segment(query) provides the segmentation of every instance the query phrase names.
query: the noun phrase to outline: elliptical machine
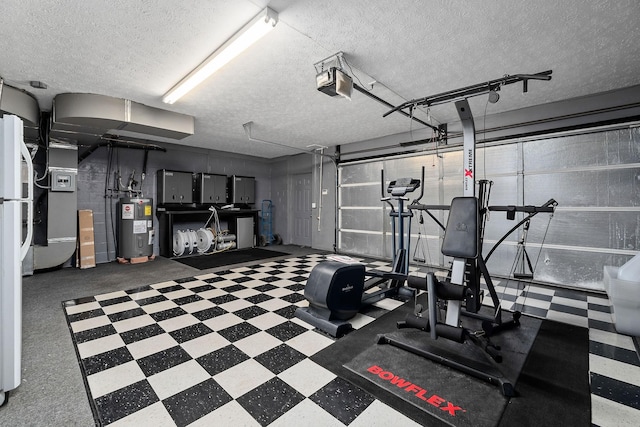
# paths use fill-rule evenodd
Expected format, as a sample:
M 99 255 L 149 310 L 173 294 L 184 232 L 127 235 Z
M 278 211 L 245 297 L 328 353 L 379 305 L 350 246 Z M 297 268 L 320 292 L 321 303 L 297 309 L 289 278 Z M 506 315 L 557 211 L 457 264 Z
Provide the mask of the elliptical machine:
M 381 171 L 381 201 L 386 202 L 391 208 L 390 216 L 392 225 L 393 249 L 394 258 L 391 272 L 376 270 L 366 271 L 363 264 L 338 257 L 321 262 L 313 268 L 306 283 L 304 295 L 310 306 L 298 308 L 295 313 L 297 317 L 334 337 L 340 337 L 352 329 L 350 320 L 364 307 L 375 303 L 387 297 L 396 296 L 408 299 L 413 297 L 415 291 L 404 286 L 409 272 L 408 249 L 410 245 L 412 211 L 405 209 L 405 202 L 410 200 L 406 195 L 420 188 L 421 192 L 415 203 L 421 199 L 423 195 L 421 184 L 424 180 L 424 167 L 422 173 L 422 181 L 414 178 L 402 178 L 389 182 L 385 192 L 384 171 Z M 396 201 L 397 207 L 391 201 Z

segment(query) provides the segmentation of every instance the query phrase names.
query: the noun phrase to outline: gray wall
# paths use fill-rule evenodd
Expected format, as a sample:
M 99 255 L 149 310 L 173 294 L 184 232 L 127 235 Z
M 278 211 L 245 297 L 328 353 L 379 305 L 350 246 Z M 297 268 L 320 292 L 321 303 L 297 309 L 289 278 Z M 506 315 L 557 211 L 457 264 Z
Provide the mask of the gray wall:
M 335 164 L 330 158 L 309 154 L 301 154 L 274 161 L 272 165 L 271 191 L 274 210 L 274 232 L 280 234 L 285 244 L 291 243 L 292 225 L 288 219 L 287 212 L 291 212 L 294 206 L 293 195 L 295 175 L 312 173 L 312 199 L 316 206 L 312 211 L 312 226 L 311 235 L 313 248 L 322 250 L 333 251 L 336 231 L 336 199 L 337 170 Z M 319 177 L 321 160 L 323 164 L 322 171 L 323 177 L 321 190 Z M 334 149 L 327 149 L 324 154 L 331 155 L 335 154 Z M 322 212 L 319 212 L 320 202 L 322 203 Z M 320 219 L 320 227 L 318 227 L 318 215 Z M 327 191 L 324 195 L 322 190 Z
M 272 178 L 271 182 L 273 209 L 273 221 L 274 233 L 279 234 L 285 244 L 291 243 L 291 231 L 289 222 L 287 218 L 287 212 L 291 211 L 293 202 L 292 199 L 292 188 L 291 175 L 295 174 L 308 172 L 310 168 L 310 155 L 304 154 L 288 157 L 282 160 L 274 162 L 272 166 Z
M 313 161 L 313 171 L 312 178 L 313 182 L 312 193 L 313 200 L 316 206 L 312 211 L 312 226 L 311 235 L 314 248 L 329 251 L 335 251 L 334 244 L 336 240 L 336 217 L 337 209 L 336 202 L 337 176 L 338 170 L 335 163 L 332 159 L 325 156 L 315 155 Z M 330 155 L 334 154 L 333 149 L 326 149 L 325 154 Z M 322 162 L 322 180 L 320 180 L 320 162 Z
M 246 156 L 170 144 L 158 144 L 167 148 L 167 152 L 149 151 L 146 178 L 139 187 L 146 197 L 154 198 L 154 226 L 156 233 L 154 253 L 159 254 L 158 237 L 158 220 L 155 215 L 156 193 L 156 171 L 160 169 L 233 175 L 252 176 L 256 178 L 256 200 L 255 209 L 260 209 L 262 199 L 272 199 L 272 190 L 271 177 L 273 168 L 272 161 Z M 107 147 L 98 149 L 78 166 L 78 209 L 92 209 L 94 214 L 94 234 L 97 263 L 113 261 L 116 255 L 111 216 L 116 222 L 116 207 L 117 197 L 105 199 L 105 185 L 108 157 Z M 141 181 L 140 176 L 143 165 L 144 151 L 140 150 L 119 148 L 114 158 L 113 170 L 120 169 L 124 184 L 134 169 L 136 180 Z M 84 152 L 81 147 L 79 153 Z M 119 196 L 126 196 L 124 192 Z M 110 182 L 114 182 L 112 176 Z

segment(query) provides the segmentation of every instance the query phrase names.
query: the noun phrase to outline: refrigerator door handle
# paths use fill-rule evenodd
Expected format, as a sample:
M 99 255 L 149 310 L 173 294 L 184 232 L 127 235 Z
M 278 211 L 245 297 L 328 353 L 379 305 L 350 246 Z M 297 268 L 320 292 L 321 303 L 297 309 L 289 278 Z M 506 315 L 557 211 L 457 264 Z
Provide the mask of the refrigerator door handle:
M 21 248 L 20 255 L 20 259 L 24 260 L 30 247 L 33 235 L 33 166 L 31 156 L 27 147 L 24 141 L 20 141 L 20 151 L 27 165 L 28 175 L 28 179 L 27 198 L 23 198 L 19 201 L 27 205 L 27 234 Z

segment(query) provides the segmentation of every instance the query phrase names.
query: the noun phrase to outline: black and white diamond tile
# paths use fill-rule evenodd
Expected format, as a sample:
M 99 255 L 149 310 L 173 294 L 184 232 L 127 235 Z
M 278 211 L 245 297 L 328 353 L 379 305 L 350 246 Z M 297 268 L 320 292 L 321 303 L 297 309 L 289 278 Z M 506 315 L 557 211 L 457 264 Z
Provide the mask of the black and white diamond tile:
M 294 316 L 297 307 L 305 306 L 304 285 L 313 266 L 325 259 L 325 255 L 310 255 L 162 282 L 148 286 L 65 302 L 64 306 L 92 403 L 102 425 L 203 426 L 219 425 L 276 426 L 305 425 L 420 425 L 312 361 L 310 357 L 335 341 Z M 593 425 L 635 425 L 640 414 L 638 394 L 640 383 L 640 364 L 632 339 L 616 333 L 612 324 L 610 304 L 606 297 L 534 286 L 525 286 L 503 282 L 495 283 L 504 308 L 589 328 Z M 350 321 L 355 329 L 362 327 L 403 303 L 387 298 L 367 308 Z M 389 269 L 389 263 L 373 261 L 367 267 L 383 270 Z
M 303 295 L 305 282 L 312 268 L 324 256 L 311 256 L 247 267 L 236 268 L 216 273 L 168 281 L 132 290 L 115 292 L 65 303 L 65 308 L 93 403 L 103 424 L 208 425 L 216 420 L 242 425 L 265 425 L 282 418 L 287 412 L 312 407 L 334 423 L 337 419 L 308 398 L 336 377 L 309 360 L 309 356 L 331 344 L 332 340 L 313 331 L 313 327 L 294 317 L 295 308 L 307 305 Z

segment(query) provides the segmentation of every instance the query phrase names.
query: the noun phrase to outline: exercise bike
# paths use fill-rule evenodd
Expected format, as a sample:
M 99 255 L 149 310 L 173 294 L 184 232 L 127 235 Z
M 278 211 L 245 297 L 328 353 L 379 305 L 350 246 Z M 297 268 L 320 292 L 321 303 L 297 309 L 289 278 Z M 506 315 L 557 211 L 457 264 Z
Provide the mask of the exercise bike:
M 407 299 L 413 298 L 415 291 L 404 286 L 409 270 L 408 249 L 410 245 L 412 211 L 405 209 L 405 202 L 409 200 L 407 194 L 421 188 L 420 196 L 413 202 L 416 203 L 423 195 L 421 184 L 424 180 L 424 168 L 422 168 L 422 180 L 410 178 L 402 178 L 390 182 L 386 188 L 387 195 L 385 195 L 384 172 L 381 173 L 381 201 L 385 202 L 391 207 L 390 216 L 392 225 L 393 251 L 394 257 L 391 271 L 367 270 L 363 264 L 338 257 L 321 262 L 313 268 L 306 283 L 304 295 L 310 306 L 298 308 L 295 313 L 297 317 L 334 337 L 339 337 L 353 329 L 349 321 L 364 307 L 375 303 L 387 297 L 396 296 Z M 391 201 L 396 201 L 397 208 Z M 409 225 L 405 227 L 405 220 Z

